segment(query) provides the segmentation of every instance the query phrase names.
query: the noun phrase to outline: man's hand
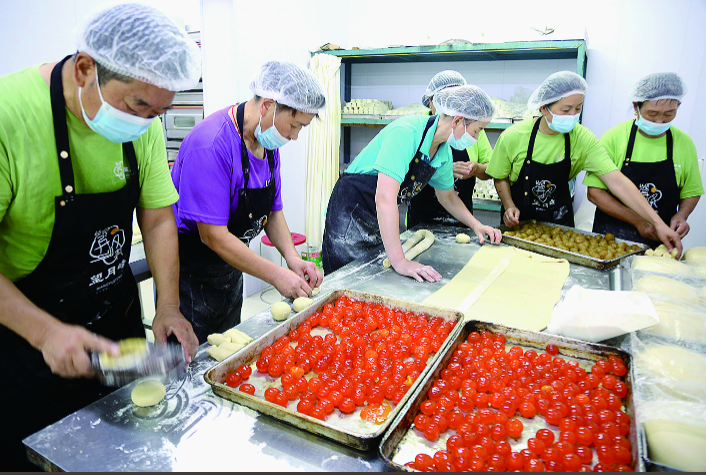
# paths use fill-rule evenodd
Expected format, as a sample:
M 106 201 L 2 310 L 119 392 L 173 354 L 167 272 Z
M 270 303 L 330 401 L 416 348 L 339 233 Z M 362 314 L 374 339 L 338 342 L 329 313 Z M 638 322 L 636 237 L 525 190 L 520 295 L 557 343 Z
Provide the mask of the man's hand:
M 192 326 L 181 313 L 177 307 L 173 305 L 160 305 L 158 302 L 155 316 L 152 324 L 152 328 L 155 338 L 156 343 L 162 344 L 166 344 L 167 339 L 170 335 L 174 334 L 184 350 L 185 357 L 187 364 L 191 362 L 197 352 L 199 344 L 196 335 L 194 334 Z
M 319 287 L 323 279 L 323 276 L 315 264 L 309 261 L 305 261 L 300 258 L 293 258 L 287 261 L 288 267 L 296 274 L 303 279 L 308 281 L 309 286 L 313 289 L 314 288 Z
M 45 361 L 54 374 L 66 378 L 90 377 L 94 375 L 88 352 L 106 352 L 114 356 L 119 355 L 118 345 L 114 342 L 90 332 L 82 326 L 70 325 L 57 321 L 46 331 L 46 335 L 39 348 L 43 355 Z
M 682 239 L 689 233 L 690 227 L 685 218 L 678 214 L 672 217 L 670 224 L 670 228 L 676 232 Z
M 505 211 L 503 218 L 505 225 L 509 227 L 514 227 L 518 225 L 520 216 L 520 210 L 515 207 L 511 207 Z
M 287 298 L 295 299 L 299 297 L 307 297 L 311 295 L 311 290 L 314 286 L 310 286 L 305 279 L 291 270 L 282 267 L 278 267 L 275 273 L 274 277 L 270 283 L 274 286 L 281 295 Z
M 650 240 L 659 241 L 660 239 L 658 235 L 654 226 L 650 223 L 641 218 L 638 217 L 639 221 L 638 222 L 637 229 L 640 235 L 645 238 Z

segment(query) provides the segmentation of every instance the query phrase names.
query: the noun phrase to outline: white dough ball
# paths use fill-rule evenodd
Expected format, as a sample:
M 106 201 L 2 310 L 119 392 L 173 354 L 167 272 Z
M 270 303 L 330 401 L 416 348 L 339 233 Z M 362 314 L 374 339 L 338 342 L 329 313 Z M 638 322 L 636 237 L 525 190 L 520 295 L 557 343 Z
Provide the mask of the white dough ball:
M 271 308 L 271 314 L 275 321 L 281 321 L 285 320 L 290 316 L 291 312 L 291 308 L 287 303 L 283 302 L 278 302 L 273 304 Z
M 148 380 L 140 383 L 134 387 L 131 394 L 131 398 L 134 404 L 140 407 L 147 407 L 156 405 L 163 400 L 166 394 L 166 390 L 164 384 L 159 381 L 153 380 Z
M 295 312 L 300 312 L 313 303 L 313 300 L 309 298 L 305 297 L 300 297 L 296 299 L 295 299 L 293 303 L 293 307 Z
M 468 234 L 462 233 L 460 233 L 456 235 L 456 242 L 459 243 L 469 243 L 471 242 L 471 238 Z

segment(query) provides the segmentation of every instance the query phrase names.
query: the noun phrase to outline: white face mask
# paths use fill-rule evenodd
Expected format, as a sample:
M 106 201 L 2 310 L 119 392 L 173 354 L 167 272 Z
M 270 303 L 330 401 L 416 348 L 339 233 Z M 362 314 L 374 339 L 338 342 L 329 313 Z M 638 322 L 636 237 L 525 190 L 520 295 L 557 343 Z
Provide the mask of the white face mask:
M 477 139 L 472 136 L 466 131 L 464 126 L 464 133 L 460 139 L 455 138 L 453 129 L 452 127 L 451 133 L 447 141 L 451 147 L 457 150 L 464 150 L 470 147 L 475 143 Z M 465 122 L 462 122 L 464 125 L 465 127 Z

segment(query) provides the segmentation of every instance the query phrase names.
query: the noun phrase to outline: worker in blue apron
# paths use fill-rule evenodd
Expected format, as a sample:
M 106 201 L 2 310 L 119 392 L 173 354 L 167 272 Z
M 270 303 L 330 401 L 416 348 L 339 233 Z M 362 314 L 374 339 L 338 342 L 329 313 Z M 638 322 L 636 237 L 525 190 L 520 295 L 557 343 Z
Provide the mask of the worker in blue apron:
M 21 72 L 46 91 L 34 97 L 18 94 L 29 111 L 21 130 L 41 130 L 53 135 L 52 145 L 36 142 L 28 144 L 0 143 L 1 147 L 19 168 L 24 166 L 18 153 L 30 153 L 26 146 L 36 147 L 36 154 L 51 154 L 42 168 L 58 170 L 61 187 L 53 201 L 53 225 L 45 254 L 30 273 L 12 281 L 0 274 L 0 367 L 3 380 L 0 396 L 0 415 L 5 425 L 0 457 L 4 470 L 37 470 L 28 460 L 22 439 L 91 403 L 111 391 L 94 379 L 88 353 L 106 351 L 118 355 L 116 340 L 145 336 L 137 285 L 129 265 L 134 210 L 141 198 L 142 184 L 156 185 L 141 175 L 138 163 L 150 165 L 150 157 L 136 157 L 136 146 L 143 152 L 148 139 L 162 128 L 150 118 L 119 111 L 104 100 L 103 96 L 117 98 L 121 89 L 127 95 L 138 94 L 154 108 L 167 109 L 175 93 L 165 88 L 176 83 L 175 90 L 199 81 L 199 69 L 190 71 L 186 62 L 193 51 L 189 40 L 167 17 L 153 8 L 133 5 L 113 7 L 89 23 L 80 52 L 61 61 Z M 166 59 L 181 71 L 169 77 L 142 71 L 140 80 L 125 75 L 112 82 L 104 65 L 100 70 L 88 52 L 99 57 L 105 46 L 90 33 L 111 26 L 132 31 L 146 25 L 164 25 L 164 31 L 152 35 L 151 48 L 137 46 L 143 59 L 163 55 L 152 47 L 166 41 L 183 54 L 182 59 Z M 77 193 L 76 187 L 86 187 L 86 169 L 79 138 L 107 145 L 94 151 L 91 173 L 98 174 L 102 166 L 112 174 L 116 158 L 124 164 L 124 186 L 113 191 Z M 166 324 L 182 342 L 189 361 L 196 354 L 196 340 L 187 321 L 174 309 L 167 312 L 159 307 L 154 325 Z M 159 262 L 150 262 L 159 289 L 166 289 L 164 276 L 171 271 Z M 129 66 L 129 54 L 116 59 L 109 53 L 102 58 L 107 64 Z M 15 202 L 24 202 L 24 183 L 16 182 Z M 153 235 L 151 225 L 144 229 L 147 251 Z M 5 219 L 19 216 L 12 205 L 5 210 Z M 12 134 L 13 125 L 0 116 L 2 128 Z M 10 274 L 14 262 L 2 262 L 4 272 Z M 1 107 L 13 107 L 17 101 L 6 98 Z M 118 40 L 110 45 L 131 49 Z M 0 79 L 0 90 L 4 91 L 8 82 Z M 53 171 L 47 181 L 54 188 Z M 43 93 L 50 104 L 42 105 Z M 99 84 L 98 70 L 105 75 Z M 36 188 L 28 192 L 38 194 L 43 192 Z M 92 107 L 100 97 L 100 108 Z M 50 115 L 36 114 L 39 108 Z M 1 237 L 12 242 L 11 234 Z M 171 259 L 176 264 L 176 248 Z M 167 163 L 152 163 L 153 168 Z M 145 75 L 155 82 L 145 82 Z M 176 292 L 176 279 L 171 284 Z
M 653 73 L 640 80 L 633 88 L 630 95 L 637 119 L 624 122 L 610 129 L 602 136 L 601 141 L 609 155 L 625 176 L 632 181 L 661 219 L 683 238 L 689 231 L 687 220 L 704 192 L 695 147 L 690 137 L 673 125 L 680 102 L 686 91 L 683 81 L 676 73 Z M 611 233 L 622 239 L 640 242 L 656 247 L 661 244 L 653 226 L 621 203 L 607 191 L 606 186 L 595 176 L 587 175 L 583 182 L 588 188 L 588 198 L 597 205 L 592 231 L 600 233 Z
M 311 72 L 293 63 L 271 61 L 263 65 L 260 75 L 250 86 L 254 96 L 248 101 L 216 111 L 198 124 L 185 138 L 172 171 L 172 178 L 180 196 L 173 208 L 179 231 L 181 311 L 192 323 L 199 341 L 205 342 L 209 334 L 223 332 L 239 324 L 243 299 L 243 272 L 252 275 L 274 286 L 280 294 L 288 298 L 309 296 L 314 288 L 319 286 L 323 277 L 314 263 L 303 260 L 296 250 L 284 216 L 281 194 L 280 157 L 279 149 L 299 134 L 327 105 L 322 85 Z M 259 255 L 248 247 L 251 240 L 264 230 L 287 263 L 287 268 L 281 267 Z
M 471 125 L 470 135 L 477 138 L 476 142 L 466 149 L 462 150 L 451 149 L 453 162 L 454 190 L 469 211 L 473 214 L 473 194 L 477 177 L 484 180 L 491 178 L 484 172 L 492 154 L 492 149 L 480 122 L 476 122 Z M 425 187 L 415 196 L 411 199 L 407 212 L 406 224 L 409 229 L 421 223 L 460 225 L 458 221 L 446 211 L 436 198 L 433 187 Z M 422 98 L 422 103 L 431 109 L 430 115 L 435 115 L 434 95 L 445 88 L 465 85 L 466 81 L 460 73 L 452 70 L 447 70 L 436 74 L 430 82 L 425 93 Z
M 325 272 L 330 273 L 355 260 L 369 254 L 373 249 L 382 244 L 395 271 L 418 281 L 436 282 L 442 277 L 433 267 L 407 260 L 403 254 L 399 234 L 399 216 L 398 203 L 408 202 L 428 184 L 434 188 L 440 203 L 463 224 L 472 228 L 482 244 L 487 234 L 491 243 L 500 242 L 500 231 L 484 225 L 474 218 L 453 190 L 453 173 L 450 147 L 465 149 L 474 141 L 469 132 L 474 121 L 487 124 L 491 119 L 495 109 L 489 96 L 474 85 L 448 88 L 436 94 L 435 101 L 438 116 L 405 116 L 386 126 L 360 153 L 335 185 L 328 205 L 322 250 L 322 258 Z
M 574 213 L 569 181 L 573 179 L 582 171 L 595 174 L 610 191 L 638 215 L 655 226 L 660 239 L 670 250 L 676 247 L 681 251 L 681 241 L 679 235 L 668 227 L 647 203 L 633 183 L 619 171 L 593 133 L 585 127 L 578 123 L 582 110 L 587 87 L 585 79 L 571 71 L 560 71 L 549 76 L 533 93 L 528 102 L 529 110 L 538 109 L 542 115 L 539 119 L 525 120 L 506 129 L 498 139 L 486 172 L 495 178 L 495 185 L 502 203 L 501 218 L 506 226 L 513 227 L 524 221 L 533 219 L 574 228 Z

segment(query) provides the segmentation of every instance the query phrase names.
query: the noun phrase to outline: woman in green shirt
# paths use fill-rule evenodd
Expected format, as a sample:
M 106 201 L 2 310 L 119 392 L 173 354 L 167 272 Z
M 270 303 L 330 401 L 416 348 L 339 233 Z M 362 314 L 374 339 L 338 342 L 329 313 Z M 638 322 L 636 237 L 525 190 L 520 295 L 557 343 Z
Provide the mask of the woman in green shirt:
M 408 201 L 428 184 L 434 187 L 440 203 L 458 220 L 472 228 L 482 244 L 486 235 L 490 236 L 490 243 L 500 242 L 500 231 L 483 225 L 473 217 L 453 190 L 453 174 L 450 147 L 465 149 L 492 118 L 494 107 L 488 95 L 476 86 L 459 86 L 440 91 L 435 98 L 438 116 L 408 116 L 398 119 L 387 126 L 365 147 L 334 186 L 327 210 L 322 252 L 324 270 L 328 274 L 361 257 L 382 243 L 395 271 L 420 281 L 438 281 L 442 276 L 431 267 L 405 259 L 399 236 L 399 201 Z
M 662 219 L 666 223 L 683 238 L 690 230 L 686 221 L 704 192 L 695 147 L 690 137 L 672 125 L 686 90 L 683 80 L 676 73 L 654 73 L 643 78 L 633 88 L 630 95 L 637 119 L 623 122 L 610 129 L 602 136 L 601 141 L 613 162 L 638 188 L 646 200 Z M 660 243 L 653 225 L 625 206 L 610 193 L 602 181 L 592 174 L 587 174 L 583 184 L 588 185 L 588 199 L 597 206 L 593 228 L 594 232 L 604 233 L 609 232 L 620 238 L 647 243 L 654 247 Z
M 660 239 L 670 250 L 676 245 L 681 253 L 680 236 L 667 226 L 647 203 L 633 183 L 619 171 L 593 133 L 578 123 L 588 85 L 582 77 L 572 72 L 562 71 L 550 75 L 531 96 L 528 102 L 528 109 L 539 109 L 542 115 L 539 119 L 526 120 L 507 129 L 500 135 L 486 172 L 495 178 L 495 185 L 503 204 L 503 220 L 507 226 L 514 227 L 522 220 L 534 219 L 574 227 L 573 201 L 570 194 L 568 182 L 583 170 L 596 174 L 605 184 L 625 205 L 654 226 Z
M 477 176 L 484 180 L 489 178 L 485 171 L 493 151 L 484 130 L 478 133 L 477 141 L 467 148 L 462 150 L 451 149 L 453 162 L 454 190 L 469 211 L 473 213 L 473 192 Z M 449 214 L 439 202 L 432 188 L 425 187 L 411 200 L 407 214 L 407 227 L 412 228 L 421 222 L 426 223 L 451 224 L 456 225 L 461 224 Z M 467 84 L 461 73 L 451 70 L 447 70 L 436 74 L 430 82 L 421 100 L 424 105 L 431 108 L 430 115 L 435 115 L 434 95 L 445 88 Z

